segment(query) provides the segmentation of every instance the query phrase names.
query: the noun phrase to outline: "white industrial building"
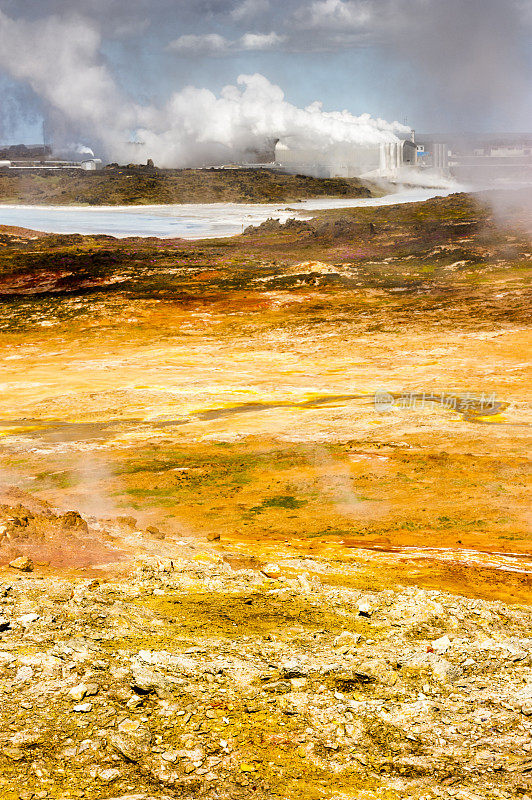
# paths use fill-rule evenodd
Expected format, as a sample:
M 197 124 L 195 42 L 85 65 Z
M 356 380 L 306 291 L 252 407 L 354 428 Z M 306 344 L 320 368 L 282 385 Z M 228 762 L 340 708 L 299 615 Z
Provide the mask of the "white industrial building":
M 17 160 L 0 160 L 0 169 L 42 171 L 51 171 L 77 169 L 87 171 L 93 171 L 102 169 L 103 165 L 101 159 L 91 158 L 81 162 L 73 161 L 45 160 L 47 161 Z
M 412 139 L 404 141 L 394 136 L 391 140 L 372 143 L 357 144 L 346 142 L 333 143 L 325 147 L 309 145 L 303 145 L 297 140 L 289 137 L 279 141 L 275 147 L 275 163 L 288 172 L 309 175 L 321 178 L 330 178 L 334 177 L 351 178 L 374 175 L 393 176 L 404 163 L 416 164 L 417 149 Z

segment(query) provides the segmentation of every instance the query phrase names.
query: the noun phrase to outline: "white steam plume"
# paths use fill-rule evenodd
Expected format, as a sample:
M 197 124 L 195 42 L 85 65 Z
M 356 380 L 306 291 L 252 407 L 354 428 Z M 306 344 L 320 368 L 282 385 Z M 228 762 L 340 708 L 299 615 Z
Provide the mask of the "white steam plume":
M 0 11 L 0 65 L 16 79 L 26 82 L 49 107 L 54 116 L 59 115 L 69 128 L 97 140 L 107 158 L 121 161 L 144 160 L 149 157 L 162 167 L 199 165 L 207 161 L 216 163 L 240 156 L 250 148 L 264 145 L 265 140 L 290 136 L 317 147 L 324 147 L 337 142 L 349 142 L 361 145 L 397 141 L 397 133 L 406 134 L 407 128 L 365 115 L 356 117 L 347 112 L 324 112 L 318 102 L 303 110 L 287 102 L 281 89 L 259 74 L 239 76 L 236 86 L 226 86 L 218 96 L 209 90 L 187 87 L 171 96 L 163 107 L 140 106 L 121 92 L 101 55 L 101 35 L 95 23 L 77 16 L 64 18 L 52 17 L 37 21 L 13 20 Z M 138 143 L 134 148 L 129 143 L 133 139 Z
M 152 154 L 162 166 L 199 163 L 210 157 L 227 158 L 229 154 L 236 156 L 243 154 L 250 147 L 263 144 L 267 138 L 291 136 L 303 143 L 324 147 L 337 142 L 350 142 L 363 145 L 397 140 L 396 133 L 408 130 L 397 123 L 389 124 L 366 115 L 356 117 L 347 112 L 324 112 L 318 102 L 303 110 L 287 102 L 281 89 L 259 74 L 238 76 L 237 86 L 226 86 L 218 97 L 211 91 L 189 87 L 173 95 L 163 109 L 147 108 L 140 110 L 138 137 L 144 144 L 144 155 Z
M 109 71 L 99 56 L 101 37 L 95 26 L 78 16 L 67 18 L 51 17 L 36 21 L 25 21 L 13 20 L 0 11 L 0 66 L 15 78 L 27 83 L 40 98 L 69 122 L 97 134 L 103 132 L 108 146 L 118 146 L 123 139 L 123 132 L 135 122 L 135 114 L 130 104 L 124 102 Z

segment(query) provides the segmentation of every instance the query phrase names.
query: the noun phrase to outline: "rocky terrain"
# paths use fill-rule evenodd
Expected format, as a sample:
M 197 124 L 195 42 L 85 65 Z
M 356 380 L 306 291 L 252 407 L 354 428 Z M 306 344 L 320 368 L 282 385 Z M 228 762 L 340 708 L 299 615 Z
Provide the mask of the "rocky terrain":
M 530 526 L 529 272 L 532 255 L 526 204 L 514 203 L 511 225 L 502 226 L 485 197 L 459 195 L 406 207 L 340 210 L 281 225 L 273 221 L 233 239 L 196 242 L 49 235 L 0 228 L 0 385 L 2 405 L 0 424 L 0 797 L 4 800 L 170 800 L 174 798 L 321 800 L 399 800 L 532 798 L 532 542 Z
M 117 165 L 100 171 L 63 170 L 59 172 L 49 172 L 8 169 L 0 169 L 0 203 L 108 205 L 135 205 L 181 203 L 248 202 L 289 202 L 316 197 L 371 197 L 376 190 L 357 179 L 321 179 L 300 175 L 289 175 L 266 169 L 205 169 L 162 170 L 153 168 Z
M 532 644 L 529 609 L 420 589 L 395 587 L 380 591 L 353 590 L 350 580 L 357 567 L 318 557 L 282 557 L 274 564 L 217 545 L 182 539 L 160 543 L 153 533 L 136 529 L 134 520 L 83 521 L 77 514 L 58 515 L 48 508 L 35 513 L 21 505 L 2 508 L 4 538 L 24 551 L 38 530 L 75 532 L 80 548 L 103 536 L 116 547 L 128 526 L 138 545 L 135 561 L 92 565 L 85 573 L 55 574 L 22 554 L 3 570 L 0 578 L 1 624 L 1 711 L 0 790 L 2 798 L 262 798 L 454 798 L 463 799 L 532 797 Z

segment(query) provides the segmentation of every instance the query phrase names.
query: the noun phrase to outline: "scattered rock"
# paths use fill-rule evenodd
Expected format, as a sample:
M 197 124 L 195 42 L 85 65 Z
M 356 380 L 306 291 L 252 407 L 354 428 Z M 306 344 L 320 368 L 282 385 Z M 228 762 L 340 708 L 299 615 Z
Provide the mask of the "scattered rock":
M 358 612 L 360 616 L 366 617 L 370 617 L 372 613 L 372 609 L 369 600 L 365 599 L 359 600 L 357 605 L 358 607 Z
M 24 572 L 32 572 L 34 568 L 33 561 L 29 558 L 25 556 L 20 556 L 9 563 L 9 566 L 14 569 Z
M 88 702 L 86 703 L 80 704 L 73 706 L 73 711 L 79 713 L 88 713 L 93 710 L 91 709 L 93 708 L 92 703 Z
M 357 645 L 361 638 L 360 634 L 347 631 L 343 631 L 340 635 L 335 638 L 334 643 L 335 648 L 345 649 L 347 651 Z
M 281 569 L 279 565 L 274 563 L 268 563 L 262 567 L 262 573 L 267 577 L 272 579 L 276 579 L 280 577 L 281 573 Z
M 448 636 L 445 635 L 435 640 L 431 644 L 433 651 L 441 655 L 445 654 L 450 647 L 451 646 L 451 642 Z
M 147 526 L 146 529 L 146 533 L 154 538 L 158 540 L 164 540 L 165 538 L 165 534 L 159 530 L 160 529 L 155 526 Z
M 76 701 L 81 701 L 86 695 L 87 691 L 87 687 L 85 684 L 81 683 L 70 689 L 68 693 L 71 698 Z
M 115 733 L 110 736 L 109 741 L 110 746 L 123 756 L 126 760 L 134 763 L 140 761 L 147 752 L 148 748 L 142 741 L 125 735 Z
M 303 666 L 295 662 L 287 662 L 282 664 L 280 668 L 280 672 L 281 676 L 285 679 L 294 679 L 304 677 L 308 674 L 308 670 Z
M 136 720 L 126 719 L 119 723 L 118 728 L 119 732 L 123 734 L 130 734 L 134 733 L 139 730 L 140 726 L 140 722 Z
M 432 662 L 432 672 L 434 677 L 441 682 L 451 682 L 458 679 L 462 673 L 460 668 L 452 664 L 447 659 L 439 658 Z
M 407 797 L 473 798 L 522 796 L 531 769 L 527 718 L 532 718 L 530 612 L 525 608 L 411 588 L 375 590 L 369 599 L 356 606 L 357 591 L 348 583 L 317 581 L 306 576 L 324 573 L 330 563 L 319 559 L 314 570 L 308 558 L 285 562 L 290 579 L 273 583 L 262 579 L 261 570 L 280 577 L 280 567 L 243 556 L 200 559 L 182 556 L 172 562 L 146 556 L 137 573 L 102 576 L 92 592 L 88 578 L 20 577 L 0 589 L 6 631 L 11 619 L 19 621 L 2 640 L 0 667 L 3 691 L 0 708 L 7 778 L 36 799 L 44 784 L 48 798 L 62 793 L 51 766 L 61 762 L 71 782 L 76 781 L 87 799 L 115 794 L 122 800 L 167 800 L 164 794 L 208 799 L 216 791 L 227 796 L 272 795 L 270 784 L 296 786 L 303 776 L 317 796 L 327 780 L 336 796 L 351 769 L 367 785 Z M 355 617 L 361 611 L 376 618 L 367 623 Z M 46 711 L 55 724 L 42 724 Z M 364 638 L 348 628 L 360 625 Z M 32 765 L 52 778 L 41 779 Z M 302 575 L 310 588 L 307 593 L 299 579 Z M 278 774 L 267 758 L 283 769 Z M 116 791 L 105 789 L 116 780 Z
M 139 665 L 134 665 L 132 672 L 132 677 L 131 686 L 137 693 L 146 694 L 153 692 L 161 691 L 165 689 L 168 682 L 162 674 L 152 669 Z
M 137 528 L 137 521 L 134 517 L 127 515 L 121 515 L 116 518 L 116 520 L 119 524 L 134 530 Z
M 263 685 L 263 691 L 270 693 L 280 694 L 286 692 L 290 692 L 292 688 L 291 682 L 284 680 L 286 681 L 277 681 L 269 683 Z
M 78 532 L 87 533 L 88 531 L 88 524 L 77 511 L 67 511 L 61 518 L 61 523 L 64 530 L 74 530 Z
M 111 783 L 120 777 L 120 770 L 116 768 L 110 768 L 106 769 L 98 771 L 98 776 L 100 780 L 107 783 Z
M 28 613 L 21 616 L 17 618 L 17 622 L 21 625 L 25 627 L 36 621 L 40 620 L 40 615 L 35 613 Z

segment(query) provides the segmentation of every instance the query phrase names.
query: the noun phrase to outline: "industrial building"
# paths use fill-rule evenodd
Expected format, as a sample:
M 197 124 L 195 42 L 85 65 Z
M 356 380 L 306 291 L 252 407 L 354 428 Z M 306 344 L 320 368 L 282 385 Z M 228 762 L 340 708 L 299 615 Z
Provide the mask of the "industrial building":
M 311 145 L 303 146 L 298 140 L 288 137 L 277 142 L 275 149 L 275 161 L 278 166 L 289 172 L 315 176 L 321 178 L 353 178 L 371 176 L 394 176 L 403 165 L 415 165 L 417 161 L 417 150 L 413 131 L 410 140 L 401 140 L 397 138 L 391 141 L 360 144 L 345 142 L 334 143 L 325 148 Z
M 0 169 L 27 170 L 52 171 L 68 169 L 78 169 L 86 171 L 98 170 L 103 168 L 102 160 L 91 156 L 82 160 L 53 159 L 51 146 L 45 145 L 23 145 L 19 144 L 0 148 Z
M 60 161 L 56 160 L 36 161 L 28 159 L 11 160 L 5 159 L 0 159 L 0 169 L 42 171 L 53 171 L 69 169 L 77 169 L 87 171 L 102 169 L 103 165 L 100 159 L 91 158 L 81 161 Z
M 424 166 L 451 176 L 462 182 L 485 182 L 505 180 L 532 180 L 532 133 L 440 134 L 420 134 L 418 141 L 418 163 Z

